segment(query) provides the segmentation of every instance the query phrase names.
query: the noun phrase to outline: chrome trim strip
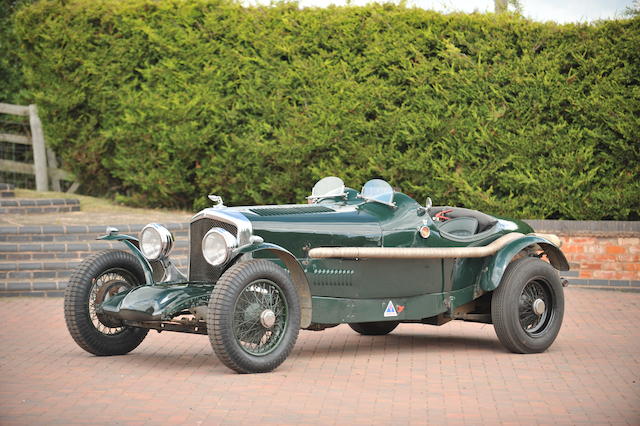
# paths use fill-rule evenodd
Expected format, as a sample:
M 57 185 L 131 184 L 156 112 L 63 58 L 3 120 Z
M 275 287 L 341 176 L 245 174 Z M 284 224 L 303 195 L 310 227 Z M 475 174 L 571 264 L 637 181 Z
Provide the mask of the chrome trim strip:
M 191 223 L 203 218 L 207 218 L 235 225 L 237 229 L 237 233 L 236 237 L 239 247 L 250 243 L 252 234 L 252 223 L 240 212 L 227 209 L 222 210 L 213 208 L 208 208 L 199 212 L 193 216 L 190 222 Z

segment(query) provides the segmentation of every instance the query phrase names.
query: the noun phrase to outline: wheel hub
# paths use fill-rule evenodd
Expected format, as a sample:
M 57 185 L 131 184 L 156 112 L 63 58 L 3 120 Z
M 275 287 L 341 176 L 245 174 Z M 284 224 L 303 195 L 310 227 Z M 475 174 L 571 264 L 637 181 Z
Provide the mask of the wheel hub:
M 114 295 L 127 288 L 128 286 L 127 282 L 120 279 L 116 279 L 107 282 L 103 284 L 97 289 L 96 298 L 96 303 L 102 303 L 110 299 Z
M 114 268 L 106 271 L 94 279 L 91 287 L 89 296 L 88 313 L 94 327 L 98 332 L 108 335 L 114 335 L 123 331 L 124 327 L 122 321 L 109 315 L 105 314 L 101 311 L 101 304 L 108 300 L 115 295 L 134 286 L 135 281 L 130 275 L 128 271 L 118 268 Z
M 542 316 L 540 315 L 544 314 L 546 308 L 545 303 L 542 299 L 538 298 L 533 303 L 533 312 L 538 316 Z
M 252 303 L 245 308 L 243 313 L 244 321 L 255 321 L 259 318 L 261 310 L 260 305 L 257 303 Z
M 263 327 L 268 328 L 266 329 L 272 328 L 275 323 L 276 318 L 275 314 L 272 310 L 268 309 L 265 309 L 260 315 L 260 321 Z

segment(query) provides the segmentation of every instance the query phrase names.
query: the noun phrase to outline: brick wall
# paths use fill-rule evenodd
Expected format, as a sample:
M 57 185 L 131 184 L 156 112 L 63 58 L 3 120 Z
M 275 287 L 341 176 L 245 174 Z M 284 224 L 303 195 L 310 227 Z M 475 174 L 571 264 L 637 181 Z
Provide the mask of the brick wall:
M 563 243 L 562 250 L 570 263 L 571 271 L 561 273 L 573 285 L 599 286 L 631 287 L 640 289 L 640 223 L 636 222 L 545 221 L 527 221 L 539 232 L 547 232 L 554 233 L 561 237 Z
M 571 264 L 571 268 L 577 272 L 577 278 L 609 280 L 640 280 L 640 237 L 581 237 L 563 236 L 563 251 Z

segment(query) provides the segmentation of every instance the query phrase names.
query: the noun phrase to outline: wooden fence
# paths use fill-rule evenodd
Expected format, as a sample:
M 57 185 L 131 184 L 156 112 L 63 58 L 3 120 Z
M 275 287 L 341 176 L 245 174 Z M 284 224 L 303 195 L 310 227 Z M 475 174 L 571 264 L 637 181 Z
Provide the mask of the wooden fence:
M 33 150 L 33 156 L 34 164 L 23 163 L 7 159 L 0 159 L 0 171 L 35 175 L 36 191 L 48 191 L 50 179 L 52 190 L 60 192 L 61 188 L 60 180 L 73 181 L 73 177 L 70 173 L 58 168 L 56 157 L 52 150 L 46 146 L 41 123 L 35 103 L 27 106 L 0 103 L 0 113 L 12 115 L 29 116 L 30 135 L 0 133 L 0 142 L 6 142 L 31 146 Z M 71 193 L 75 192 L 79 186 L 78 182 L 74 182 L 66 192 Z

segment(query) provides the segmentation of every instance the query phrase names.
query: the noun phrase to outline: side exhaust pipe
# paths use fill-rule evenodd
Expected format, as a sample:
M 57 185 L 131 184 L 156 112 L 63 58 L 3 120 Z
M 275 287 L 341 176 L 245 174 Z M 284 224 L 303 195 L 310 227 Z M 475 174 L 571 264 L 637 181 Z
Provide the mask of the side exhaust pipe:
M 408 248 L 386 247 L 323 247 L 311 249 L 308 254 L 312 258 L 339 258 L 346 259 L 369 258 L 402 259 L 428 259 L 451 258 L 480 258 L 492 255 L 511 242 L 524 237 L 524 234 L 514 232 L 502 236 L 486 246 L 482 247 L 458 247 L 436 248 Z M 557 236 L 553 235 L 554 239 L 549 238 L 547 235 L 538 234 L 553 243 L 560 240 Z

